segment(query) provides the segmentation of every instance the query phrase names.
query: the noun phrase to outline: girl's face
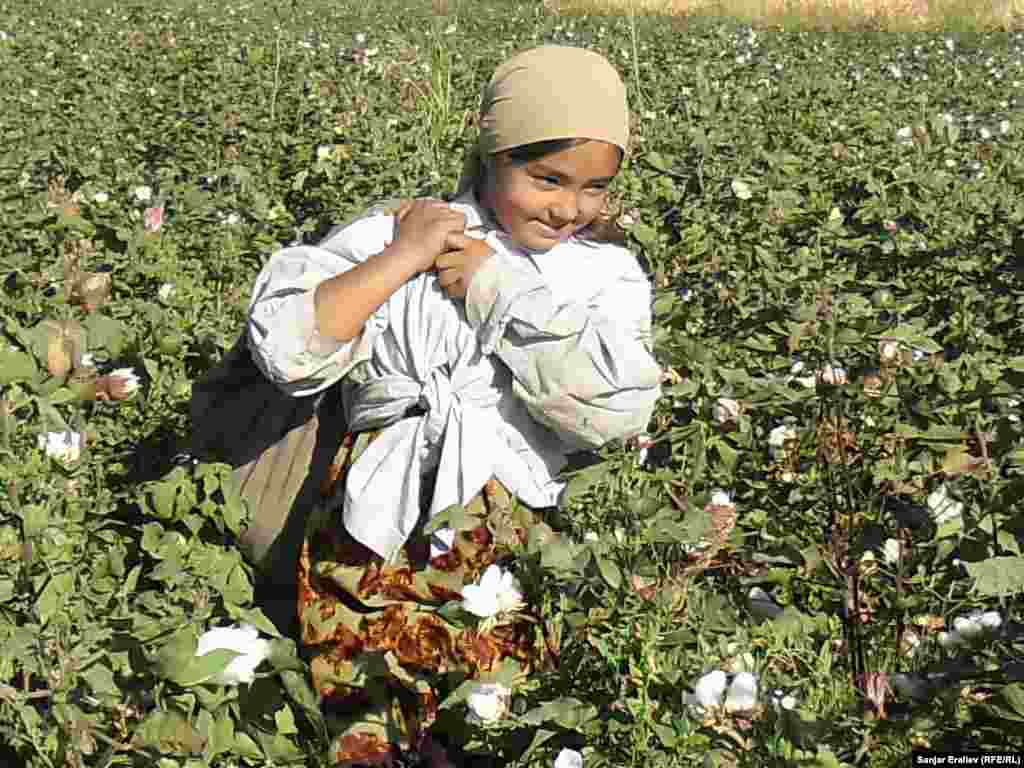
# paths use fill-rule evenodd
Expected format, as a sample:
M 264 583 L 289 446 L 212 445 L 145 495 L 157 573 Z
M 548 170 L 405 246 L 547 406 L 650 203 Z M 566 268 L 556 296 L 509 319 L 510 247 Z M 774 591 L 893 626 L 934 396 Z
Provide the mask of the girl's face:
M 619 164 L 619 148 L 603 141 L 591 140 L 517 167 L 511 164 L 507 152 L 497 153 L 488 164 L 480 202 L 491 209 L 501 227 L 519 245 L 531 251 L 545 252 L 587 226 L 597 217 L 606 201 L 608 185 L 617 173 Z

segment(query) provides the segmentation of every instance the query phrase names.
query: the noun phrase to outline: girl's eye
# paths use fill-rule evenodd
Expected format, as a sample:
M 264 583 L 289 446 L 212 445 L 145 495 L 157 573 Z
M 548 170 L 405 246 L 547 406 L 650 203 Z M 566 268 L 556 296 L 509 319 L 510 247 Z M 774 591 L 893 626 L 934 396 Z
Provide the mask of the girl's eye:
M 539 177 L 539 179 L 542 183 L 553 186 L 557 186 L 559 182 L 558 178 L 548 176 L 550 177 Z

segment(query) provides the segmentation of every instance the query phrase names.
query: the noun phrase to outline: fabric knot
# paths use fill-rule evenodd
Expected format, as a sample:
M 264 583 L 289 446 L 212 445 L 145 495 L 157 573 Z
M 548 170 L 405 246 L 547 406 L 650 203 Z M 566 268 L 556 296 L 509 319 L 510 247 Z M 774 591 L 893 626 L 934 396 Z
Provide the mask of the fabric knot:
M 432 370 L 420 389 L 419 402 L 427 411 L 424 417 L 424 423 L 425 429 L 424 436 L 429 445 L 435 445 L 440 442 L 448 422 L 449 413 L 455 402 L 450 374 L 445 366 L 441 366 Z

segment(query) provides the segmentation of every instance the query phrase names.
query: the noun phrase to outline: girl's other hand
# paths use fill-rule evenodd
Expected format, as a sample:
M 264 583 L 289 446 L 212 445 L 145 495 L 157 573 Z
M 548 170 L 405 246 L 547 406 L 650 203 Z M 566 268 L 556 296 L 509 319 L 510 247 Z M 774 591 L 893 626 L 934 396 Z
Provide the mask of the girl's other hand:
M 495 253 L 485 241 L 470 237 L 460 232 L 451 234 L 447 238 L 447 245 L 449 249 L 438 257 L 435 263 L 435 270 L 438 275 L 438 284 L 449 299 L 465 299 L 472 279 L 482 264 Z
M 394 244 L 407 252 L 416 260 L 416 265 L 421 272 L 433 268 L 436 260 L 448 246 L 448 235 L 454 233 L 461 233 L 465 230 L 466 219 L 464 214 L 452 208 L 443 201 L 428 199 L 421 199 L 403 203 L 395 217 L 397 233 Z

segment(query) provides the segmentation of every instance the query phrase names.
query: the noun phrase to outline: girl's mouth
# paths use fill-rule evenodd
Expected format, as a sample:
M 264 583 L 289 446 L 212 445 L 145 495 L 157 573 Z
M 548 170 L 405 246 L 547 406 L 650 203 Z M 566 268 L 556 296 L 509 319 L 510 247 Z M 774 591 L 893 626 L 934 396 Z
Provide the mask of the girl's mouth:
M 571 228 L 564 228 L 561 230 L 553 229 L 542 222 L 538 221 L 538 225 L 545 237 L 549 239 L 564 240 L 568 239 L 572 232 Z

